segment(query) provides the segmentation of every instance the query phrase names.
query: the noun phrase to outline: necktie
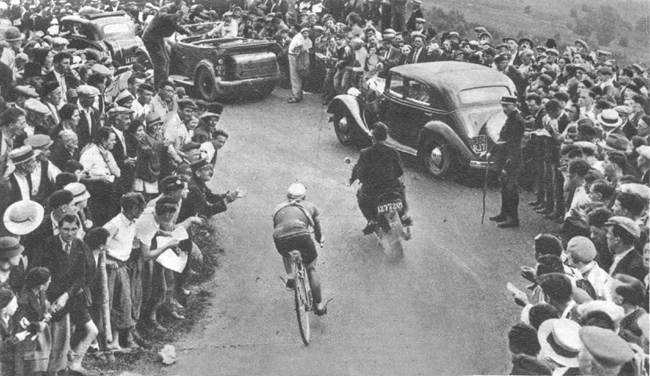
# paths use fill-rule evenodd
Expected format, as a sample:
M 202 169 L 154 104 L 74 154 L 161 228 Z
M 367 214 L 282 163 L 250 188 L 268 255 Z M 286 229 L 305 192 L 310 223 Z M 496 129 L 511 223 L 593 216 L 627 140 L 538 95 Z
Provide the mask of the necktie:
M 70 254 L 70 244 L 71 243 L 67 242 L 65 244 L 65 252 L 66 254 Z

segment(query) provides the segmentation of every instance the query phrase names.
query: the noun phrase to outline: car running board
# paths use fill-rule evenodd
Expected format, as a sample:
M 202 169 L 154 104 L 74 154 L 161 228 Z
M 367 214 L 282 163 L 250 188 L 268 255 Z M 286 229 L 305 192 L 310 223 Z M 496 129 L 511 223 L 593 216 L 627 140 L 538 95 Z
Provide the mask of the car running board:
M 417 150 L 415 149 L 402 144 L 395 140 L 389 135 L 386 141 L 385 142 L 387 145 L 392 147 L 401 152 L 415 156 L 417 156 Z
M 177 84 L 188 85 L 193 87 L 194 83 L 189 77 L 180 75 L 169 75 L 169 80 Z

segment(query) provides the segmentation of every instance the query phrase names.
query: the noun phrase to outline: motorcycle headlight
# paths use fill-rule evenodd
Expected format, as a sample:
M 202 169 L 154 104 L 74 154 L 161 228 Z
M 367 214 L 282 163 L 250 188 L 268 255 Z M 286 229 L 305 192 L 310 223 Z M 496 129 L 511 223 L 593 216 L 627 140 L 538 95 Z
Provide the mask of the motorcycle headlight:
M 362 93 L 356 88 L 350 88 L 347 92 L 347 94 L 356 97 L 357 97 Z

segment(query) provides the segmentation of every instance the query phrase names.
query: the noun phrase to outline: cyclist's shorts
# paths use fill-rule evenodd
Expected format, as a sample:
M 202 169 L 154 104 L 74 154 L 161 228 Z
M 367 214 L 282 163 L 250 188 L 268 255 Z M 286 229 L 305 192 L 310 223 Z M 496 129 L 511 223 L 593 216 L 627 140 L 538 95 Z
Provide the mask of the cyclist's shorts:
M 305 234 L 286 238 L 274 239 L 275 244 L 278 251 L 283 257 L 287 256 L 292 250 L 299 250 L 303 260 L 303 264 L 307 265 L 314 261 L 318 256 L 314 242 L 312 239 L 310 234 Z

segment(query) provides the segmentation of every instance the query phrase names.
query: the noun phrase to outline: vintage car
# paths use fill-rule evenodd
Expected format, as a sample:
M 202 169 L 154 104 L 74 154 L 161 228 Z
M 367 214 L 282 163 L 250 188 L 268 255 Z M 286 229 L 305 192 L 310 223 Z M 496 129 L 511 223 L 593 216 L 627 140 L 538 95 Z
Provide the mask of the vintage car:
M 135 24 L 123 11 L 91 14 L 83 17 L 77 16 L 69 16 L 62 18 L 59 27 L 61 35 L 70 41 L 69 48 L 74 49 L 91 49 L 98 50 L 102 56 L 108 56 L 123 66 L 129 66 L 138 61 L 146 67 L 150 66 L 148 53 L 141 38 L 136 35 Z
M 171 52 L 170 79 L 178 84 L 194 87 L 197 94 L 206 101 L 223 100 L 238 96 L 248 96 L 256 94 L 261 96 L 265 96 L 271 93 L 280 80 L 280 74 L 277 57 L 281 52 L 281 48 L 277 43 L 270 41 L 239 38 L 221 38 L 205 39 L 201 36 L 192 36 L 176 41 L 169 41 L 172 45 Z
M 428 171 L 437 178 L 444 178 L 452 169 L 487 169 L 493 164 L 486 156 L 498 139 L 500 131 L 506 119 L 500 101 L 504 95 L 515 95 L 515 86 L 507 76 L 495 70 L 479 65 L 460 62 L 437 62 L 402 65 L 391 69 L 386 79 L 375 78 L 370 80 L 359 90 L 352 88 L 345 94 L 337 96 L 328 107 L 337 137 L 342 144 L 369 144 L 372 125 L 379 121 L 385 123 L 389 130 L 388 144 L 400 151 L 421 158 Z

